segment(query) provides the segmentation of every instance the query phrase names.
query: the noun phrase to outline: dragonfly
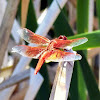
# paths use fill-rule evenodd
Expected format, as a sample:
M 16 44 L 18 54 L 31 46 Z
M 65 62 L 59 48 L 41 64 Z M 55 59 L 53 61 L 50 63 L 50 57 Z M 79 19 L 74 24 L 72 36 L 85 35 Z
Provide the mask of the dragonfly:
M 89 40 L 85 37 L 74 39 L 68 40 L 66 36 L 61 35 L 57 38 L 50 40 L 48 38 L 41 36 L 37 34 L 36 34 L 28 29 L 24 28 L 20 29 L 19 28 L 18 32 L 22 39 L 23 38 L 26 42 L 31 43 L 33 43 L 38 45 L 39 46 L 34 47 L 26 45 L 17 45 L 12 48 L 12 52 L 14 52 L 18 53 L 23 56 L 28 57 L 34 58 L 35 59 L 39 59 L 39 60 L 36 66 L 34 73 L 34 75 L 36 75 L 40 69 L 44 62 L 57 62 L 70 61 L 81 60 L 81 55 L 76 53 L 77 52 L 70 52 L 70 50 L 74 47 L 82 44 L 88 41 Z

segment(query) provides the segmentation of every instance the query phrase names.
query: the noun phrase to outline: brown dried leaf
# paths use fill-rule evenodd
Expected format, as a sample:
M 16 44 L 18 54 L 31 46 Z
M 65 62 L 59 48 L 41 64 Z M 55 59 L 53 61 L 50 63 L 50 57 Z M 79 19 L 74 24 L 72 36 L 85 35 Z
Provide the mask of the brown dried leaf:
M 24 27 L 25 27 L 27 18 L 27 15 L 29 3 L 30 0 L 22 0 L 21 11 L 21 26 Z

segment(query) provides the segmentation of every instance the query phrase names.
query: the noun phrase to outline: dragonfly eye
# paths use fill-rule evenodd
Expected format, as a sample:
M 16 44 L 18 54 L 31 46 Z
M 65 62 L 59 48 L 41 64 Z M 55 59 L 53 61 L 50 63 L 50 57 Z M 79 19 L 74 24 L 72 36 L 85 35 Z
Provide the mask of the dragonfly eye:
M 67 37 L 65 36 L 64 35 L 63 40 L 67 40 Z
M 62 35 L 61 34 L 58 38 L 58 39 L 67 40 L 67 37 Z

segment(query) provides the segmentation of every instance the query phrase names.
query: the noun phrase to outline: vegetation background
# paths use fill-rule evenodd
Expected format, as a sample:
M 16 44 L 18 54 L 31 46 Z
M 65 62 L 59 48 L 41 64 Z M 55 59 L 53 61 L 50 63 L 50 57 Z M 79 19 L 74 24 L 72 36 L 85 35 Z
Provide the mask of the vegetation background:
M 88 38 L 88 42 L 82 45 L 72 48 L 76 51 L 83 56 L 81 61 L 76 61 L 74 65 L 73 73 L 70 87 L 68 100 L 100 100 L 100 61 L 100 29 L 99 31 L 100 25 L 100 0 L 61 0 L 61 1 L 65 3 L 64 7 L 60 6 L 60 0 L 8 0 L 0 0 L 0 54 L 0 84 L 0 98 L 3 100 L 33 100 L 31 99 L 40 100 L 48 100 L 50 96 L 52 86 L 56 71 L 57 65 L 57 63 L 54 63 L 44 64 L 41 69 L 39 74 L 36 79 L 33 79 L 35 86 L 31 84 L 32 81 L 29 81 L 29 76 L 30 78 L 32 74 L 30 74 L 29 68 L 31 67 L 35 68 L 36 65 L 38 60 L 32 60 L 16 55 L 11 52 L 11 48 L 17 44 L 28 44 L 18 36 L 17 31 L 20 27 L 25 27 L 31 30 L 32 31 L 44 36 L 49 37 L 47 38 L 52 39 L 61 35 L 64 35 L 68 37 L 68 39 L 72 39 L 82 37 L 86 37 Z M 55 1 L 59 8 L 60 14 L 56 15 L 56 11 L 54 12 L 55 14 L 56 18 L 55 20 L 52 14 L 53 12 L 51 9 L 50 16 L 48 12 L 49 11 L 51 6 Z M 32 92 L 32 87 L 35 91 L 36 88 L 36 92 Z M 38 82 L 39 77 L 43 77 L 42 78 Z M 18 74 L 18 72 L 22 71 L 23 70 L 24 71 Z M 44 19 L 46 23 L 43 23 Z M 42 30 L 39 30 L 41 26 Z M 31 89 L 28 89 L 30 85 Z M 54 8 L 55 10 L 55 4 L 54 6 L 53 10 Z M 13 88 L 8 88 L 8 87 L 12 87 Z M 13 75 L 13 77 L 9 76 Z M 48 13 L 49 16 L 47 16 Z M 50 18 L 51 22 L 49 20 Z M 6 7 L 7 4 L 7 9 Z M 28 99 L 26 98 L 29 97 Z

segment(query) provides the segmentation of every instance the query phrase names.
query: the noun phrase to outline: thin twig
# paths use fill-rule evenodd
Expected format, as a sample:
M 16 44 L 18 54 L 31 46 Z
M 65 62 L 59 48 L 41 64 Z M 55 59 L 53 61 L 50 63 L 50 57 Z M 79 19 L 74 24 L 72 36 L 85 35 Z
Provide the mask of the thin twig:
M 89 23 L 88 28 L 89 26 L 89 31 L 90 33 L 93 29 L 93 25 L 94 13 L 94 0 L 90 0 L 89 3 Z
M 76 9 L 77 6 L 77 0 L 70 0 L 70 1 Z
M 30 0 L 22 0 L 21 5 L 21 27 L 25 27 L 27 18 L 27 16 L 29 5 Z

